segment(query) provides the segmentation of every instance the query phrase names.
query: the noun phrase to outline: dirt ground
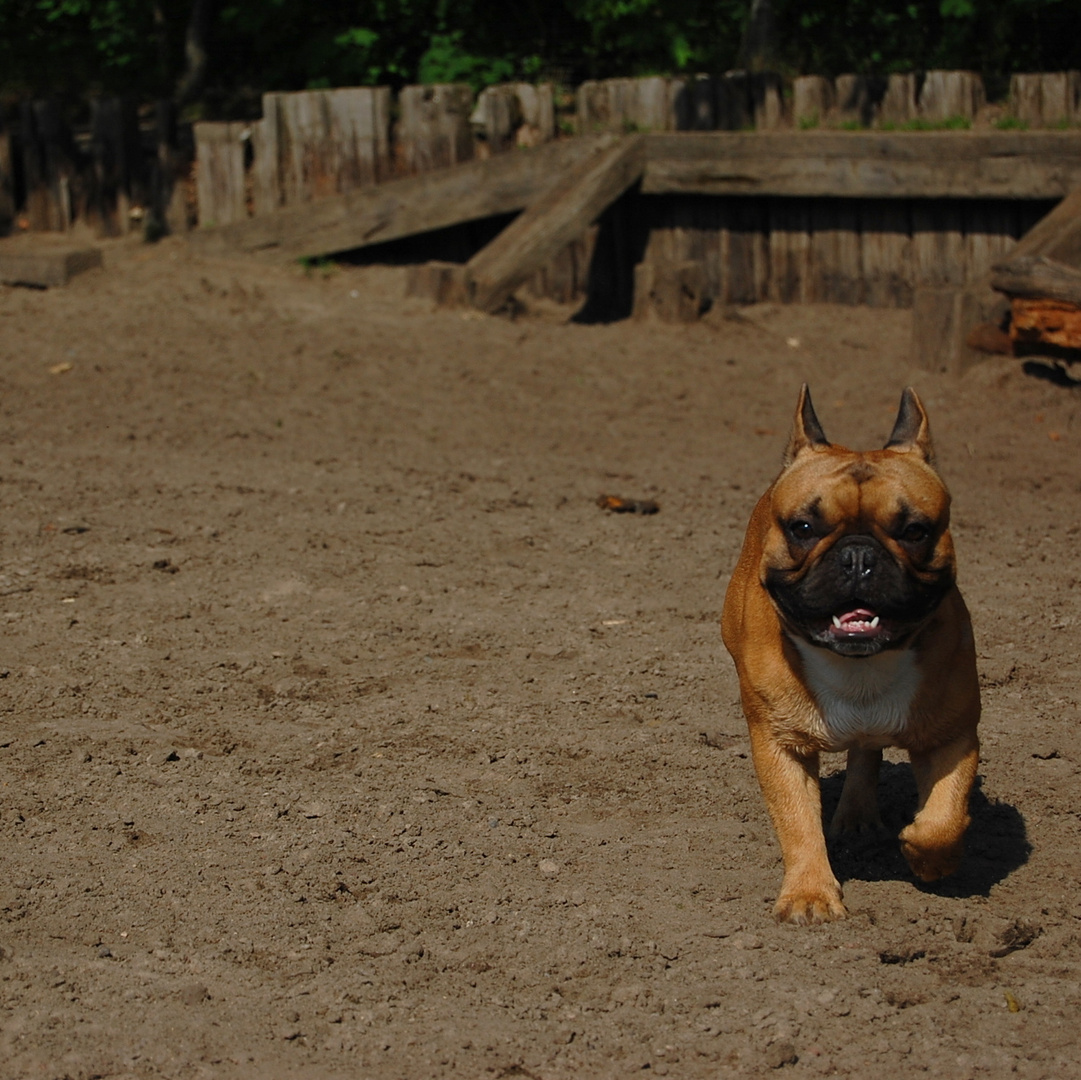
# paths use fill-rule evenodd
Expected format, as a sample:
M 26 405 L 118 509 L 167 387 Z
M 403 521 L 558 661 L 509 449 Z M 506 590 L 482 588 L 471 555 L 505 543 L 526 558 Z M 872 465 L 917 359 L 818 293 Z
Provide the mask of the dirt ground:
M 1063 1077 L 1081 1067 L 1081 900 L 1078 600 L 1081 592 L 1081 398 L 1000 358 L 955 381 L 908 366 L 909 312 L 761 306 L 687 325 L 577 325 L 552 305 L 510 321 L 404 300 L 404 270 L 368 267 L 314 272 L 194 258 L 181 241 L 107 246 L 105 266 L 55 290 L 0 289 L 0 911 L 0 1078 L 532 1077 L 729 1076 Z M 833 847 L 851 918 L 820 929 L 777 927 L 771 918 L 781 859 L 753 776 L 734 675 L 716 623 L 752 501 L 776 473 L 800 382 L 808 379 L 829 437 L 853 445 L 882 445 L 906 382 L 923 393 L 953 496 L 962 586 L 974 614 L 984 692 L 983 761 L 963 871 L 939 888 L 916 885 L 890 838 Z M 882 780 L 886 818 L 894 833 L 911 817 L 915 795 L 908 767 L 894 754 Z M 658 501 L 655 517 L 605 514 L 594 502 L 601 492 Z M 826 808 L 838 798 L 842 758 L 828 760 Z

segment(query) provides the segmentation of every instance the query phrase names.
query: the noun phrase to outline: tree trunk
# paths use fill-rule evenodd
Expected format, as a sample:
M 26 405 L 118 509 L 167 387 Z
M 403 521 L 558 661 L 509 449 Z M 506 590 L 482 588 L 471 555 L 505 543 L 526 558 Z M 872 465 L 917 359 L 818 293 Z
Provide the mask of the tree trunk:
M 185 48 L 186 68 L 178 83 L 174 98 L 178 105 L 183 105 L 196 98 L 201 91 L 205 80 L 208 59 L 207 46 L 207 37 L 210 24 L 216 5 L 215 0 L 193 0 L 191 12 L 185 35 Z

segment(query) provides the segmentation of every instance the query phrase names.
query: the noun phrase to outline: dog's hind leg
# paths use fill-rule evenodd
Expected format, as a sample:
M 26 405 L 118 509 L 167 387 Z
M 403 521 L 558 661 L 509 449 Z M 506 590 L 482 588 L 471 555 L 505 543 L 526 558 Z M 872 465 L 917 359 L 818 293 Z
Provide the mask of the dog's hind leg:
M 830 825 L 830 835 L 835 836 L 846 831 L 859 831 L 881 827 L 882 823 L 878 807 L 877 786 L 882 757 L 881 749 L 856 747 L 848 751 L 846 776 L 841 796 Z

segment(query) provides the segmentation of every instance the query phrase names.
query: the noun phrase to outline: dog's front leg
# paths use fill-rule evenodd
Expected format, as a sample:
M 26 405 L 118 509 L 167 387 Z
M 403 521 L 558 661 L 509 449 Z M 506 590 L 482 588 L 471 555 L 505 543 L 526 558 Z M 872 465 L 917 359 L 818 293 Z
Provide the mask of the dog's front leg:
M 820 923 L 845 917 L 841 888 L 830 867 L 822 825 L 818 753 L 800 753 L 779 744 L 764 723 L 751 723 L 750 728 L 752 755 L 759 782 L 781 846 L 785 871 L 781 891 L 773 911 L 778 921 L 804 925 Z
M 934 881 L 953 873 L 961 860 L 964 833 L 970 821 L 968 810 L 969 796 L 978 768 L 979 746 L 976 734 L 972 732 L 946 745 L 927 752 L 909 752 L 918 790 L 919 808 L 914 821 L 900 833 L 902 851 L 914 874 L 923 881 Z

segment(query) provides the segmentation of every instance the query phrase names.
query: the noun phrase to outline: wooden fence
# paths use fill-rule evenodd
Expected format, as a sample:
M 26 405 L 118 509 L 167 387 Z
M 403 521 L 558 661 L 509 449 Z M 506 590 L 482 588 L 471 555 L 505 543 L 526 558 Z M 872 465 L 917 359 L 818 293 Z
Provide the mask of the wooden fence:
M 26 229 L 63 229 L 81 218 L 105 234 L 120 233 L 152 216 L 162 230 L 237 223 L 408 177 L 577 134 L 597 133 L 959 128 L 1012 129 L 1081 126 L 1081 76 L 1076 71 L 1013 76 L 1008 102 L 988 105 L 981 80 L 970 72 L 930 72 L 921 75 L 800 77 L 789 83 L 770 73 L 616 79 L 583 83 L 571 96 L 549 85 L 512 84 L 488 88 L 475 98 L 467 86 L 453 85 L 406 87 L 395 98 L 388 88 L 354 88 L 263 95 L 263 117 L 255 122 L 195 123 L 187 151 L 167 102 L 141 117 L 121 98 L 93 102 L 90 125 L 75 136 L 54 102 L 28 102 L 0 121 L 0 233 L 14 221 Z M 822 300 L 908 306 L 915 289 L 930 284 L 963 284 L 980 276 L 1049 205 L 1044 199 L 958 198 L 948 199 L 878 198 L 839 190 L 806 197 L 751 196 L 731 188 L 656 186 L 648 173 L 641 195 L 634 191 L 534 277 L 531 288 L 567 301 L 585 295 L 590 264 L 605 258 L 607 231 L 642 264 L 658 268 L 699 262 L 709 296 L 719 302 Z

